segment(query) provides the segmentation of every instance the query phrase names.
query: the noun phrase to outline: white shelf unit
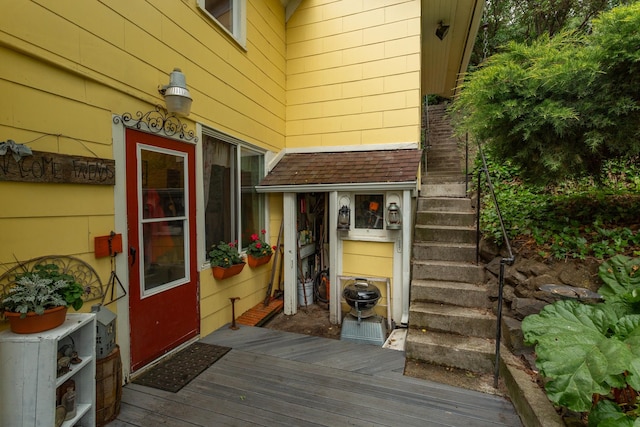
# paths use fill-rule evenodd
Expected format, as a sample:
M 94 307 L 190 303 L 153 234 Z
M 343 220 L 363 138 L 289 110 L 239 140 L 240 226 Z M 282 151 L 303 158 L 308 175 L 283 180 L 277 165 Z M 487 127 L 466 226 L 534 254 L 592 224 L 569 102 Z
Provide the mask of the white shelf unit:
M 74 314 L 67 314 L 65 322 L 57 328 L 34 334 L 15 334 L 8 330 L 0 332 L 0 427 L 27 426 L 55 426 L 56 400 L 56 389 L 71 378 L 75 383 L 76 416 L 62 424 L 63 427 L 79 426 L 88 427 L 95 427 L 95 398 L 96 394 L 95 375 L 95 361 L 96 327 L 95 314 Z M 65 344 L 73 344 L 82 362 L 70 365 L 71 371 L 57 377 L 57 351 Z

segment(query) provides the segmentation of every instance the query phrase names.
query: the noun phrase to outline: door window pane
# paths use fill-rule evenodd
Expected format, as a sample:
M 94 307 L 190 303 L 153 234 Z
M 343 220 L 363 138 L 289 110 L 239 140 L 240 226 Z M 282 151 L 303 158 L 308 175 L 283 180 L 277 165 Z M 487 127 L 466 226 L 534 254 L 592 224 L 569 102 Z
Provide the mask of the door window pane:
M 184 281 L 187 277 L 185 258 L 185 232 L 188 219 L 185 215 L 185 158 L 180 155 L 143 149 L 140 153 L 140 166 L 142 194 L 141 236 L 142 246 L 142 257 L 144 265 L 142 290 L 146 291 L 180 280 Z

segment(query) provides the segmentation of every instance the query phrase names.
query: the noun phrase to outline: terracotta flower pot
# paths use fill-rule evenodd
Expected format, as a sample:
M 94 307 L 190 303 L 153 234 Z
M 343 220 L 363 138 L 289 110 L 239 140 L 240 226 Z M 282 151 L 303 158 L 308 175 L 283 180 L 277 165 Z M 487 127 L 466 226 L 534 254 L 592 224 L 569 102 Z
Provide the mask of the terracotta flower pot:
M 254 268 L 267 263 L 269 262 L 272 256 L 272 254 L 266 256 L 260 257 L 257 258 L 249 254 L 247 256 L 247 261 L 250 267 Z
M 60 306 L 45 310 L 43 314 L 39 315 L 34 312 L 28 312 L 25 318 L 20 318 L 21 314 L 12 312 L 4 312 L 4 315 L 9 322 L 11 331 L 20 334 L 27 334 L 41 332 L 55 328 L 63 323 L 66 320 L 67 306 Z
M 240 273 L 244 267 L 245 263 L 235 264 L 227 268 L 223 267 L 217 266 L 212 267 L 213 275 L 217 280 L 222 280 Z

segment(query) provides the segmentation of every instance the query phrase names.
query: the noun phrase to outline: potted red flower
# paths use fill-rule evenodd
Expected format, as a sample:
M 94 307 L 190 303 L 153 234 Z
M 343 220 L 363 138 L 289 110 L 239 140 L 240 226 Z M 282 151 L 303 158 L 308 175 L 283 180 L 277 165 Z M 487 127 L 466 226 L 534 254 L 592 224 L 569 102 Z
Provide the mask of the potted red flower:
M 251 241 L 246 250 L 248 265 L 253 268 L 265 264 L 269 262 L 273 253 L 273 248 L 264 239 L 266 232 L 265 230 L 261 230 L 262 239 L 258 234 L 255 233 L 251 235 Z
M 232 242 L 226 243 L 222 241 L 217 245 L 214 245 L 209 253 L 213 274 L 216 279 L 221 280 L 240 273 L 245 265 L 244 261 L 240 255 L 237 246 L 237 242 Z

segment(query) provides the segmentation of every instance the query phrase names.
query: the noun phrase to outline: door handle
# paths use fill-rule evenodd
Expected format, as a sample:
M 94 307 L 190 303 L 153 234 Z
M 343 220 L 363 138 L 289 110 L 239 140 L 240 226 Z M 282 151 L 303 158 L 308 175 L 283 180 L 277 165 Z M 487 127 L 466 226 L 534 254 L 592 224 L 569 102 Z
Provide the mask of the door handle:
M 136 256 L 137 250 L 136 248 L 131 246 L 129 249 L 130 265 L 132 266 L 135 264 L 136 260 Z

